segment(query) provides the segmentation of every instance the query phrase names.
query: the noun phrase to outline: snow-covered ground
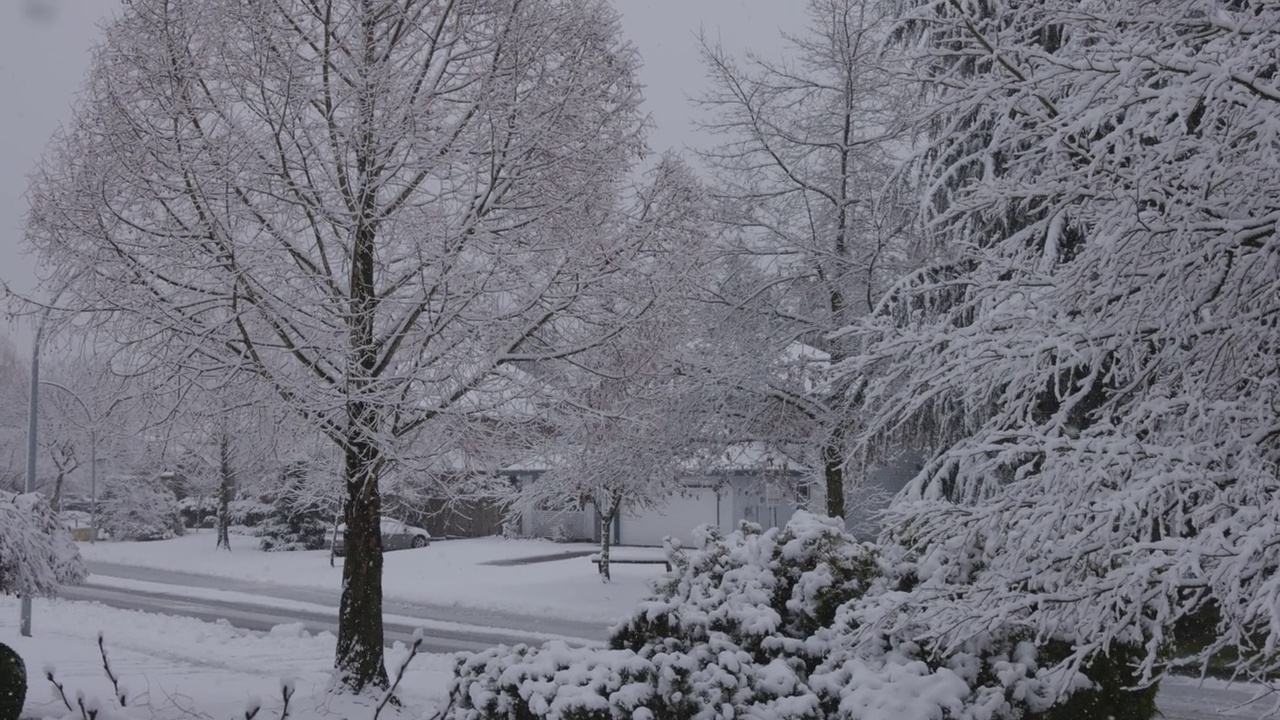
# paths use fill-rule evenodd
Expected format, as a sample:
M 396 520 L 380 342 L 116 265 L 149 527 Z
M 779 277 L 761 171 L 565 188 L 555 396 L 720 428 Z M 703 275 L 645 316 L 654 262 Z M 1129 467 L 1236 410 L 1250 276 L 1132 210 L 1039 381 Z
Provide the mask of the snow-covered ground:
M 114 609 L 87 603 L 36 600 L 33 638 L 22 638 L 18 632 L 18 602 L 11 598 L 0 598 L 0 641 L 15 648 L 24 659 L 31 677 L 24 717 L 67 717 L 66 709 L 42 673 L 50 665 L 73 705 L 78 693 L 110 710 L 113 693 L 96 644 L 98 632 L 102 630 L 112 667 L 129 699 L 129 717 L 157 720 L 202 717 L 221 719 L 243 717 L 248 704 L 257 698 L 263 709 L 262 720 L 279 718 L 281 680 L 291 680 L 296 688 L 290 717 L 299 720 L 321 717 L 371 718 L 372 710 L 348 707 L 332 708 L 326 692 L 336 639 L 329 632 L 310 636 L 297 626 L 282 625 L 267 633 L 249 633 L 224 624 Z M 419 655 L 413 660 L 398 693 L 404 701 L 405 718 L 419 718 L 444 695 L 452 660 L 448 655 Z M 403 644 L 387 652 L 389 672 L 407 656 Z M 381 718 L 395 718 L 384 711 Z
M 37 601 L 35 638 L 18 637 L 16 600 L 0 598 L 0 641 L 16 647 L 33 674 L 25 717 L 67 717 L 40 668 L 51 664 L 74 704 L 76 690 L 107 703 L 112 693 L 95 646 L 98 631 L 104 631 L 113 666 L 138 707 L 127 717 L 172 720 L 186 717 L 241 718 L 248 703 L 259 698 L 264 709 L 258 720 L 278 719 L 282 678 L 296 682 L 291 720 L 373 717 L 371 708 L 333 707 L 326 693 L 335 640 L 331 633 L 308 634 L 298 625 L 282 625 L 265 634 L 187 618 L 154 615 L 66 601 Z M 647 582 L 663 571 L 660 565 L 621 565 L 614 568 L 615 583 L 601 584 L 593 566 L 585 556 L 522 565 L 489 565 L 493 562 L 594 550 L 594 546 L 489 538 L 434 543 L 426 549 L 389 553 L 386 557 L 387 596 L 413 602 L 445 603 L 564 618 L 615 620 L 645 594 Z M 215 551 L 212 536 L 206 533 L 163 542 L 81 545 L 88 560 L 293 587 L 333 589 L 339 585 L 340 567 L 329 568 L 327 552 L 261 553 L 252 537 L 233 536 L 233 552 Z M 1158 703 L 1166 718 L 1201 720 L 1217 717 L 1261 718 L 1272 705 L 1266 702 L 1243 707 L 1255 689 L 1212 681 L 1170 680 L 1163 686 Z M 405 701 L 402 720 L 428 717 L 446 693 L 452 656 L 423 654 L 414 660 L 399 693 Z M 657 557 L 655 549 L 623 548 L 623 557 Z M 391 673 L 406 653 L 402 644 L 387 653 Z M 146 582 L 111 580 L 108 584 L 140 589 Z
M 617 565 L 612 570 L 613 582 L 602 583 L 594 565 L 585 556 L 523 565 L 493 565 L 489 563 L 596 550 L 593 544 L 560 544 L 543 540 L 516 540 L 491 537 L 434 542 L 426 548 L 386 553 L 384 563 L 384 595 L 390 601 L 427 602 L 579 620 L 613 622 L 647 594 L 648 582 L 662 573 L 662 565 Z M 81 544 L 84 559 L 286 586 L 333 589 L 340 588 L 342 558 L 330 568 L 328 551 L 267 553 L 257 550 L 257 538 L 232 535 L 232 552 L 216 550 L 213 535 L 206 532 L 163 541 Z M 655 548 L 621 548 L 615 557 L 661 557 L 661 551 Z

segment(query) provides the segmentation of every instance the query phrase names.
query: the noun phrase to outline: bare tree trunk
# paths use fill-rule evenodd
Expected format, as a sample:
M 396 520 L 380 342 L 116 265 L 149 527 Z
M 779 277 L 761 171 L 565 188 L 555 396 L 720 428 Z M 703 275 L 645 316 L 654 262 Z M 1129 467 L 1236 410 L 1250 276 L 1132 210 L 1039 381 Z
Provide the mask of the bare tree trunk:
M 60 512 L 62 490 L 65 473 L 60 467 L 55 477 L 53 492 L 49 500 L 50 506 L 55 512 Z
M 228 433 L 224 431 L 219 439 L 219 503 L 217 529 L 216 547 L 230 551 L 229 536 L 230 513 L 229 507 L 234 491 L 234 480 L 230 460 L 230 439 Z
M 353 237 L 350 289 L 349 342 L 351 360 L 348 372 L 347 439 L 345 454 L 345 478 L 347 490 L 345 557 L 335 666 L 341 683 L 357 694 L 370 686 L 386 688 L 389 684 L 383 657 L 382 574 L 381 510 L 378 483 L 380 456 L 373 433 L 378 426 L 378 408 L 363 397 L 378 361 L 374 345 L 374 317 L 377 305 L 374 265 L 375 228 L 372 191 L 362 193 L 362 210 Z M 368 157 L 360 155 L 357 163 L 362 177 L 368 172 Z M 372 112 L 372 98 L 366 98 L 361 112 Z
M 824 447 L 822 456 L 826 495 L 826 514 L 834 518 L 844 518 L 846 512 L 845 487 L 844 425 L 837 419 L 832 425 Z
M 51 458 L 56 470 L 53 491 L 49 500 L 51 508 L 56 512 L 60 512 L 62 499 L 64 480 L 66 476 L 77 468 L 79 464 L 75 457 L 74 452 L 64 445 L 56 445 L 50 450 Z
M 382 584 L 383 555 L 380 526 L 380 496 L 374 471 L 377 451 L 372 442 L 364 438 L 356 438 L 349 444 L 346 454 L 346 479 L 348 494 L 342 591 L 339 612 L 339 633 L 337 642 L 336 665 L 340 682 L 355 693 L 371 686 L 386 688 L 389 683 L 383 659 Z
M 612 529 L 621 505 L 621 497 L 612 497 L 606 513 L 601 517 L 601 549 L 599 555 L 598 568 L 603 582 L 611 581 L 610 564 L 610 553 L 612 541 Z

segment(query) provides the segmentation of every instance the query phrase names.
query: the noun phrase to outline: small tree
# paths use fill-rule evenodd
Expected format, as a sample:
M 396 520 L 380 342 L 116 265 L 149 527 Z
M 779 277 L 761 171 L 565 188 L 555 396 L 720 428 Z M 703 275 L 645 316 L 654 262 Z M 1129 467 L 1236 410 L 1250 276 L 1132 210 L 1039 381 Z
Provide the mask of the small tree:
M 284 471 L 280 488 L 276 493 L 271 512 L 261 529 L 261 550 L 269 551 L 317 550 L 323 547 L 329 519 L 333 516 L 333 510 L 336 503 L 331 499 L 335 493 L 325 491 L 309 463 L 296 462 L 289 465 Z M 336 492 L 336 481 L 331 484 Z
M 878 295 L 901 270 L 904 225 L 890 181 L 905 124 L 902 84 L 894 80 L 886 41 L 891 20 L 877 0 L 806 0 L 809 27 L 802 35 L 784 35 L 786 58 L 775 61 L 753 53 L 738 59 L 704 40 L 703 54 L 712 87 L 699 103 L 708 115 L 702 127 L 720 143 L 702 155 L 712 170 L 725 253 L 733 259 L 711 297 L 723 306 L 724 323 L 737 337 L 716 344 L 712 371 L 735 396 L 736 437 L 765 443 L 799 462 L 825 494 L 827 515 L 846 517 L 852 443 L 844 407 L 855 378 L 820 384 L 810 380 L 827 366 L 844 362 L 855 349 L 831 333 L 870 311 Z
M 610 339 L 580 356 L 556 381 L 557 399 L 540 420 L 554 429 L 555 441 L 540 443 L 540 449 L 552 460 L 550 470 L 523 491 L 518 507 L 530 509 L 546 504 L 587 501 L 594 505 L 601 522 L 599 570 L 605 581 L 610 578 L 609 560 L 612 528 L 623 507 L 640 510 L 660 505 L 681 489 L 687 462 L 701 454 L 702 426 L 714 407 L 701 392 L 709 387 L 685 372 L 691 354 L 698 353 L 697 336 L 701 328 L 692 297 L 695 279 L 704 265 L 706 226 L 703 191 L 687 167 L 675 157 L 665 157 L 650 174 L 648 183 L 639 190 L 634 222 L 619 230 L 643 239 L 652 252 L 649 261 L 632 266 L 617 295 L 605 302 L 600 315 L 620 319 L 639 315 L 635 308 L 648 305 L 648 312 Z

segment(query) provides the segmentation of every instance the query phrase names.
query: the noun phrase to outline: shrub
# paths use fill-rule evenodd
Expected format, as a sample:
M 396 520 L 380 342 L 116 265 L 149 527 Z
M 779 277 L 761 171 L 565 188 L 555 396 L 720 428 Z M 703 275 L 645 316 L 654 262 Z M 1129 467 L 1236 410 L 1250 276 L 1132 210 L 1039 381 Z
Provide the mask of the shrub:
M 27 681 L 25 665 L 20 656 L 12 648 L 0 642 L 0 720 L 18 720 L 24 704 L 27 690 Z
M 705 530 L 701 550 L 668 552 L 674 568 L 655 587 L 655 594 L 612 631 L 609 650 L 573 649 L 564 646 L 499 648 L 457 660 L 445 720 L 620 720 L 631 717 L 652 720 L 746 716 L 798 720 L 834 718 L 1049 718 L 1153 717 L 1154 689 L 1132 694 L 1119 690 L 1132 682 L 1122 647 L 1085 665 L 1082 672 L 1066 672 L 1056 666 L 1074 650 L 1069 643 L 1036 645 L 1030 632 L 1013 621 L 994 628 L 977 628 L 959 647 L 932 647 L 916 640 L 926 632 L 881 631 L 877 619 L 897 610 L 916 582 L 916 567 L 902 550 L 858 543 L 835 522 L 801 513 L 784 529 L 763 530 L 751 524 L 726 537 Z
M 61 585 L 81 582 L 87 575 L 78 550 L 67 529 L 60 521 L 44 498 L 37 494 L 18 495 L 0 491 L 0 595 L 54 596 Z
M 113 483 L 107 487 L 102 497 L 99 518 L 100 527 L 116 540 L 147 541 L 167 539 L 184 534 L 185 528 L 176 498 L 171 490 L 159 483 L 132 478 Z

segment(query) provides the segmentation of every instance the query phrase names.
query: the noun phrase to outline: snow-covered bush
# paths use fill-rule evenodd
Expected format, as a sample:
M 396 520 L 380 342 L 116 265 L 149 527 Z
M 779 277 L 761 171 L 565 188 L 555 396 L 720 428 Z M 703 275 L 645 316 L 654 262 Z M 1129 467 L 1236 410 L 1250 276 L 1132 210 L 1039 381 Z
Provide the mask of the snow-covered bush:
M 1131 693 L 1126 647 L 1072 671 L 1059 669 L 1058 661 L 1072 655 L 1073 645 L 1048 638 L 1040 642 L 1012 617 L 1007 623 L 972 628 L 967 641 L 948 648 L 918 641 L 909 623 L 880 623 L 920 586 L 919 567 L 902 550 L 858 543 L 835 522 L 800 512 L 784 530 L 747 525 L 725 538 L 707 530 L 701 550 L 670 552 L 674 568 L 655 587 L 656 593 L 613 631 L 610 650 L 574 649 L 563 646 L 499 648 L 458 659 L 445 720 L 494 720 L 516 718 L 547 720 L 655 720 L 746 716 L 790 720 L 888 718 L 907 720 L 946 717 L 955 719 L 1152 717 L 1154 713 L 1154 688 Z
M 87 574 L 78 551 L 67 530 L 45 500 L 38 494 L 17 495 L 0 491 L 0 595 L 53 596 L 61 585 L 81 582 Z
M 159 482 L 150 482 L 136 478 L 109 483 L 102 497 L 99 518 L 100 527 L 115 540 L 146 541 L 167 539 L 184 534 L 185 530 L 177 501 L 172 491 Z
M 273 505 L 255 498 L 247 498 L 232 501 L 229 505 L 229 511 L 231 524 L 255 528 L 259 528 L 273 512 Z
M 27 683 L 25 665 L 21 657 L 12 648 L 0 642 L 0 720 L 18 720 L 24 704 L 27 691 Z

